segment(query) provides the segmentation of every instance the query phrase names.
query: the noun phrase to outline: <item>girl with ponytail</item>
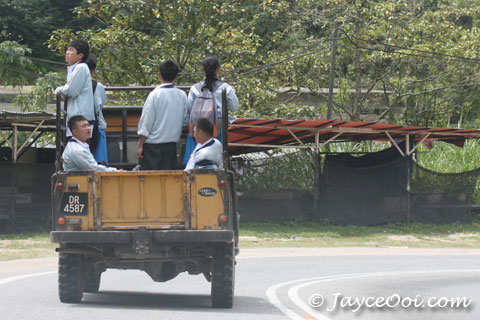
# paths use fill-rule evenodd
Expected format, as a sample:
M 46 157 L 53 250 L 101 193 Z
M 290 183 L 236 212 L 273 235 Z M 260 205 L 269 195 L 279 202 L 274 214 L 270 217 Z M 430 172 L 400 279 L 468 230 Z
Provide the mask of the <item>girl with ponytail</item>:
M 205 78 L 200 82 L 201 86 L 193 85 L 190 89 L 188 97 L 188 112 L 190 113 L 193 104 L 196 98 L 200 93 L 198 87 L 203 88 L 200 90 L 208 90 L 212 91 L 217 108 L 218 121 L 222 122 L 222 90 L 226 88 L 227 102 L 227 107 L 230 112 L 236 112 L 239 108 L 239 102 L 234 89 L 228 84 L 218 79 L 218 74 L 220 70 L 220 64 L 219 59 L 215 56 L 208 56 L 202 60 L 202 64 L 203 70 L 205 74 Z M 189 132 L 187 139 L 185 154 L 182 164 L 186 165 L 189 159 L 191 154 L 195 148 L 196 144 Z M 222 133 L 220 132 L 216 138 L 222 142 Z

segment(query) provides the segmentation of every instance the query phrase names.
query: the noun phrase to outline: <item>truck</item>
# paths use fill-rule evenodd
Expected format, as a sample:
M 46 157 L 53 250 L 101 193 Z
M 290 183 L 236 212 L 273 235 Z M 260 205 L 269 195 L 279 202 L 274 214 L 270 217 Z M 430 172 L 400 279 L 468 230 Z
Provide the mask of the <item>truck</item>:
M 65 111 L 68 106 L 68 101 L 61 103 L 57 96 L 57 140 L 56 171 L 52 178 L 52 230 L 50 234 L 51 242 L 58 243 L 58 292 L 61 303 L 80 303 L 84 293 L 95 293 L 99 291 L 102 273 L 108 269 L 143 270 L 156 282 L 164 282 L 172 279 L 183 272 L 193 275 L 203 275 L 211 284 L 211 305 L 217 308 L 229 308 L 233 307 L 236 257 L 238 253 L 238 238 L 239 219 L 236 207 L 235 174 L 229 169 L 228 154 L 228 133 L 227 120 L 223 124 L 223 147 L 224 169 L 175 170 L 108 172 L 78 171 L 64 172 L 61 166 L 61 153 L 65 145 Z M 110 88 L 110 90 L 151 90 L 151 87 L 131 88 Z M 222 113 L 228 117 L 225 92 L 223 92 Z M 127 126 L 123 125 L 123 152 L 127 147 L 125 136 Z

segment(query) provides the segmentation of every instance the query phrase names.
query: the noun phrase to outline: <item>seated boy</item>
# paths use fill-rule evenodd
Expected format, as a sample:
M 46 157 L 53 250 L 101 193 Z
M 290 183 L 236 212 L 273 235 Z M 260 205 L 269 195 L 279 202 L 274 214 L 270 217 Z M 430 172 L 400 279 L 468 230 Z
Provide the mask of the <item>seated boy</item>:
M 125 171 L 116 169 L 97 164 L 89 148 L 89 145 L 85 142 L 90 138 L 91 132 L 91 128 L 86 118 L 81 115 L 71 116 L 68 122 L 68 126 L 71 131 L 73 136 L 68 143 L 62 155 L 63 161 L 63 167 L 65 171 L 85 170 L 102 171 L 107 171 L 111 172 L 118 171 Z

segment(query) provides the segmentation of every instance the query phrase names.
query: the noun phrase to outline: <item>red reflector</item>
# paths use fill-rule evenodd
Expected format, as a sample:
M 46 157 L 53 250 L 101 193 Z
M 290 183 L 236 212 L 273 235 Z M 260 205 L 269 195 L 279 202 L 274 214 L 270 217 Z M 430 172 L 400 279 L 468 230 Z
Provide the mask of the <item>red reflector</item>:
M 227 185 L 226 181 L 225 180 L 221 180 L 219 183 L 220 187 L 221 187 L 225 188 Z
M 63 217 L 59 217 L 57 221 L 59 225 L 64 225 L 66 221 L 67 220 Z
M 219 214 L 219 222 L 224 223 L 228 222 L 227 221 L 227 216 L 225 214 L 221 214 L 220 216 Z
M 64 187 L 64 184 L 62 183 L 57 183 L 56 185 L 56 189 L 60 191 L 62 191 Z

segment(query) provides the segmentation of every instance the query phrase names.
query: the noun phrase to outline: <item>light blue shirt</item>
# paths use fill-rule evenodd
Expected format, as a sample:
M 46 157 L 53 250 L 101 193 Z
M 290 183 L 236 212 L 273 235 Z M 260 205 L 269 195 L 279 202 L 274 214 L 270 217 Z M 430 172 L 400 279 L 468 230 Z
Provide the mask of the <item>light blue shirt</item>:
M 97 86 L 94 95 L 93 99 L 94 97 L 95 112 L 97 113 L 99 121 L 99 129 L 101 129 L 105 130 L 107 127 L 106 122 L 104 118 L 102 110 L 106 100 L 106 93 L 104 87 L 101 83 L 97 81 Z
M 81 115 L 90 121 L 95 120 L 94 113 L 94 105 L 91 76 L 87 64 L 80 62 L 69 67 L 68 70 L 67 82 L 64 86 L 56 88 L 56 93 L 61 93 L 63 97 L 68 97 L 67 116 L 67 122 L 73 115 Z
M 96 162 L 89 148 L 88 144 L 80 141 L 72 137 L 68 143 L 62 155 L 63 161 L 63 167 L 65 171 L 102 171 L 113 172 L 118 170 L 115 168 L 111 168 L 100 165 Z
M 179 142 L 182 130 L 182 126 L 187 124 L 187 110 L 187 97 L 184 91 L 174 88 L 172 84 L 162 84 L 153 90 L 149 95 L 143 107 L 141 117 L 138 126 L 138 135 L 146 136 L 145 143 L 155 144 L 173 142 Z
M 229 111 L 234 112 L 239 109 L 239 102 L 234 89 L 227 83 L 223 82 L 217 89 L 214 93 L 214 96 L 217 108 L 217 113 L 219 118 L 223 117 L 222 116 L 222 91 L 225 87 L 226 91 L 227 103 L 227 107 Z M 195 85 L 190 88 L 188 99 L 188 112 L 190 113 L 192 107 L 195 99 L 200 93 L 195 87 Z
M 192 153 L 188 162 L 186 166 L 185 171 L 197 168 L 223 168 L 223 161 L 222 157 L 223 145 L 216 139 L 212 138 L 202 144 L 198 143 L 195 149 Z

